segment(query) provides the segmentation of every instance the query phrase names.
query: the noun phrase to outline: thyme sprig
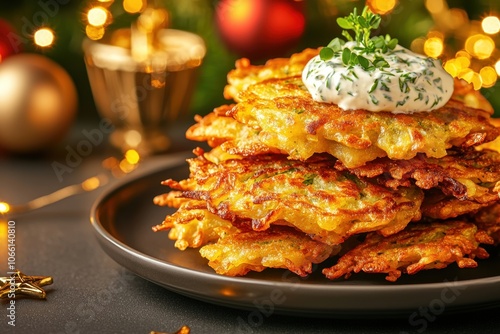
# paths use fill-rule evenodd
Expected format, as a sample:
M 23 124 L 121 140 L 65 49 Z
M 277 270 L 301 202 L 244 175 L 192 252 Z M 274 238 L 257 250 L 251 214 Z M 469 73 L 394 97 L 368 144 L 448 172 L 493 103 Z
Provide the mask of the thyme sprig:
M 366 70 L 372 70 L 376 68 L 383 69 L 389 67 L 389 65 L 382 55 L 396 47 L 398 40 L 389 36 L 377 36 L 371 37 L 371 30 L 377 30 L 381 22 L 381 15 L 373 14 L 366 5 L 359 16 L 356 8 L 348 16 L 341 18 L 337 18 L 337 22 L 340 27 L 344 29 L 342 35 L 349 41 L 355 41 L 358 45 L 351 50 L 345 46 L 345 40 L 338 38 L 333 39 L 327 46 L 321 49 L 320 54 L 320 58 L 324 61 L 329 60 L 335 56 L 340 56 L 344 65 L 349 66 L 359 65 Z M 363 55 L 374 54 L 373 61 Z M 354 30 L 354 38 L 351 34 L 348 30 Z

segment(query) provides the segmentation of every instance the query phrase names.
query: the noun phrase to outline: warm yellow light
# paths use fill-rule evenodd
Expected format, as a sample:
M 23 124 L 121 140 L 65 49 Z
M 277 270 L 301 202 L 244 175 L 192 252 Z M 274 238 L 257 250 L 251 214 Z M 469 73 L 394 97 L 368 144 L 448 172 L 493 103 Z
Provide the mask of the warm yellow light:
M 383 15 L 388 13 L 394 9 L 398 1 L 394 0 L 366 0 L 366 4 L 370 9 L 374 13 Z
M 500 30 L 500 21 L 498 17 L 494 16 L 488 16 L 482 20 L 481 25 L 484 32 L 488 34 L 495 34 L 499 32 Z
M 452 30 L 456 30 L 462 28 L 469 21 L 467 12 L 465 10 L 458 8 L 452 8 L 439 15 L 441 19 L 440 20 L 448 29 Z
M 95 7 L 91 9 L 90 9 L 87 14 L 87 18 L 89 25 L 96 27 L 101 27 L 105 25 L 108 19 L 108 13 L 106 9 L 102 7 Z
M 456 61 L 456 59 L 450 59 L 444 64 L 444 68 L 451 76 L 456 77 L 457 77 L 459 72 L 460 72 L 460 69 Z
M 141 11 L 145 6 L 145 4 L 143 0 L 124 0 L 123 3 L 123 7 L 125 11 L 132 14 L 141 12 Z
M 422 54 L 424 53 L 424 49 L 425 39 L 426 38 L 421 37 L 414 39 L 411 43 L 410 48 L 413 52 L 417 53 Z
M 475 90 L 479 90 L 481 88 L 482 84 L 482 79 L 479 73 L 475 72 L 471 69 L 469 68 L 465 68 L 467 69 L 463 69 L 458 75 L 458 78 L 462 79 L 468 82 L 468 83 L 472 83 Z
M 482 82 L 482 87 L 488 88 L 494 86 L 496 83 L 498 76 L 496 71 L 493 67 L 489 66 L 485 66 L 480 70 L 479 74 L 481 78 Z
M 105 29 L 103 26 L 97 27 L 91 25 L 87 25 L 86 28 L 86 36 L 93 40 L 97 40 L 102 39 L 105 33 Z
M 497 73 L 497 75 L 499 75 L 500 77 L 500 60 L 498 60 L 495 64 L 495 69 Z
M 443 0 L 426 0 L 425 2 L 425 6 L 430 13 L 433 14 L 437 14 L 442 12 L 445 8 L 445 4 Z
M 481 34 L 476 34 L 468 37 L 465 43 L 465 48 L 468 53 L 475 57 L 479 59 L 485 59 L 489 58 L 495 49 L 495 44 L 493 40 L 488 36 Z
M 471 56 L 467 51 L 463 50 L 458 50 L 460 51 L 457 51 L 455 55 L 457 58 L 461 57 L 465 57 L 469 59 L 470 61 L 471 57 Z
M 136 150 L 132 149 L 130 149 L 125 152 L 125 158 L 129 164 L 134 165 L 140 162 L 140 156 L 139 154 Z
M 122 159 L 119 164 L 119 168 L 123 173 L 127 174 L 131 172 L 136 169 L 138 165 L 134 164 L 130 164 L 126 159 Z
M 125 143 L 130 147 L 136 147 L 140 144 L 142 140 L 142 136 L 138 131 L 134 130 L 130 130 L 126 132 L 124 136 Z
M 436 37 L 431 37 L 426 40 L 424 44 L 424 53 L 430 57 L 436 58 L 440 56 L 443 53 L 444 47 L 443 41 L 440 38 Z
M 473 72 L 472 80 L 471 81 L 475 90 L 479 90 L 482 86 L 482 79 L 478 72 Z
M 9 212 L 10 210 L 10 205 L 8 203 L 4 202 L 0 202 L 0 214 L 4 214 Z
M 43 47 L 47 47 L 52 45 L 54 41 L 55 35 L 54 37 L 54 33 L 51 29 L 47 28 L 41 28 L 34 33 L 34 41 L 37 46 Z
M 130 29 L 126 28 L 121 28 L 123 29 L 118 29 L 113 31 L 110 38 L 110 44 L 124 48 L 129 49 L 131 46 L 131 33 Z
M 469 67 L 471 63 L 469 58 L 467 57 L 462 56 L 458 56 L 456 59 L 457 65 L 458 63 L 461 69 Z
M 82 183 L 82 188 L 86 191 L 91 191 L 97 189 L 100 185 L 101 183 L 99 178 L 97 177 L 92 177 L 90 178 L 89 178 Z

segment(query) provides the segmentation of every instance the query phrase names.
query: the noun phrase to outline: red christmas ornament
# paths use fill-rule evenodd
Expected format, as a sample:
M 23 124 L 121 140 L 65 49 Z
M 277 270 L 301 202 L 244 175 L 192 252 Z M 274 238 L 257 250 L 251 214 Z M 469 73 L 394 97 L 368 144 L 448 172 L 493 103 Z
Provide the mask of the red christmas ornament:
M 19 52 L 20 51 L 19 47 L 18 38 L 14 29 L 9 23 L 5 21 L 0 19 L 0 61 L 1 61 L 11 55 Z
M 221 0 L 216 9 L 216 24 L 221 37 L 228 49 L 243 57 L 258 60 L 282 56 L 297 44 L 305 29 L 304 1 L 292 0 Z

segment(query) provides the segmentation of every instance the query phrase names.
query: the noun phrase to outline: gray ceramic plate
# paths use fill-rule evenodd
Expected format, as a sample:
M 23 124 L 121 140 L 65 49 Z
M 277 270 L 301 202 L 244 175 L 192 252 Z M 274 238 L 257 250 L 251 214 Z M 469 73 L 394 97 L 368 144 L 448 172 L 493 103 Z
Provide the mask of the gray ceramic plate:
M 286 271 L 269 269 L 240 278 L 226 277 L 215 274 L 196 250 L 178 251 L 167 237 L 167 232 L 152 233 L 151 227 L 161 222 L 169 210 L 152 204 L 153 197 L 168 190 L 159 182 L 168 178 L 179 180 L 188 176 L 188 168 L 184 158 L 191 156 L 183 154 L 165 158 L 154 168 L 141 172 L 125 180 L 102 195 L 92 209 L 91 219 L 98 241 L 106 253 L 118 263 L 142 277 L 175 292 L 204 301 L 226 306 L 251 310 L 265 314 L 272 312 L 305 316 L 344 317 L 413 316 L 417 319 L 424 316 L 422 312 L 440 313 L 465 311 L 500 306 L 500 257 L 497 250 L 493 249 L 490 259 L 480 260 L 478 269 L 459 269 L 454 265 L 442 270 L 431 270 L 400 278 L 397 283 L 386 282 L 383 275 L 356 274 L 347 280 L 329 281 L 321 275 L 321 267 L 315 268 L 313 274 L 306 278 L 300 278 Z

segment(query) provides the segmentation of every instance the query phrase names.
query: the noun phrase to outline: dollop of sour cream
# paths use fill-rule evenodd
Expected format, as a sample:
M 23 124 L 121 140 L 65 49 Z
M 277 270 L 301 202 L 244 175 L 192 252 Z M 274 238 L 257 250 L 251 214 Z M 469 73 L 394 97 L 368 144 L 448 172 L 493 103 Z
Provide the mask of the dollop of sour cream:
M 375 112 L 386 111 L 396 113 L 409 113 L 429 111 L 440 108 L 447 103 L 453 93 L 454 85 L 454 80 L 444 69 L 439 60 L 417 54 L 397 44 L 395 49 L 381 55 L 390 66 L 382 69 L 376 68 L 366 70 L 359 65 L 351 66 L 344 65 L 340 57 L 334 57 L 328 61 L 321 60 L 319 56 L 312 58 L 305 67 L 302 76 L 303 82 L 315 101 L 337 104 L 341 108 L 345 110 L 363 109 Z M 348 42 L 343 46 L 352 49 L 357 46 L 357 42 Z M 368 59 L 373 61 L 375 55 L 363 54 Z

